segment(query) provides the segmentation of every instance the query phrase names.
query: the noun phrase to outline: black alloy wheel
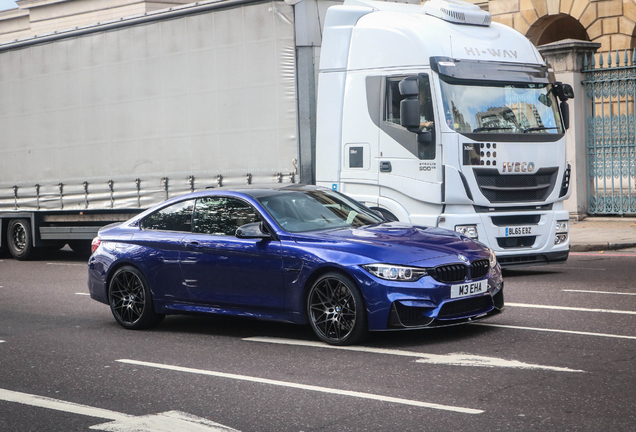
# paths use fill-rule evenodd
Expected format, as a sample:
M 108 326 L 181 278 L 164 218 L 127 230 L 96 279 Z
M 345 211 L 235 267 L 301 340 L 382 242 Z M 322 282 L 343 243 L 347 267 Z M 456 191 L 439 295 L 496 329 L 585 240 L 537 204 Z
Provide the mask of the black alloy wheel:
M 28 260 L 33 251 L 33 243 L 30 222 L 26 219 L 13 219 L 8 223 L 7 236 L 7 243 L 9 251 L 14 258 L 20 260 Z
M 312 329 L 321 340 L 333 345 L 348 345 L 360 342 L 367 336 L 368 330 L 366 308 L 360 291 L 351 279 L 339 273 L 331 272 L 320 277 L 312 286 L 308 294 L 307 307 L 308 316 Z
M 130 266 L 125 266 L 118 269 L 112 277 L 109 284 L 109 300 L 111 311 L 115 319 L 123 328 L 136 330 L 154 327 L 162 321 L 165 315 L 155 313 L 151 292 L 145 279 L 141 272 L 137 268 Z

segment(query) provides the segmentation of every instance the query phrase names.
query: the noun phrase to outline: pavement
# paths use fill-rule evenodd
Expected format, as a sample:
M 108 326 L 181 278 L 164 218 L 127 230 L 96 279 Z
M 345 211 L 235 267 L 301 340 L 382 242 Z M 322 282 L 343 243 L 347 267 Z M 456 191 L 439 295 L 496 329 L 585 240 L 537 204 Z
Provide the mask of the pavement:
M 636 217 L 588 217 L 579 221 L 570 220 L 570 252 L 576 252 L 614 250 L 636 248 Z

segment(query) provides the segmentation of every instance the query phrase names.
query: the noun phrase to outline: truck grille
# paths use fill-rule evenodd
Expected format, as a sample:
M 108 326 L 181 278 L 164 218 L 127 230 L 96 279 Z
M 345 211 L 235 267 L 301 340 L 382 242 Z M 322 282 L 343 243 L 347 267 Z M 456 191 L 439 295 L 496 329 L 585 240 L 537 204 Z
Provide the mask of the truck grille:
M 523 248 L 532 247 L 536 240 L 536 236 L 524 236 L 520 237 L 501 237 L 496 239 L 500 248 L 508 249 L 513 248 Z
M 490 264 L 488 259 L 484 259 L 480 260 L 477 260 L 471 263 L 471 268 L 470 275 L 471 279 L 478 279 L 488 274 Z
M 513 225 L 537 225 L 540 221 L 541 215 L 522 215 L 500 216 L 491 216 L 491 219 L 494 225 L 502 227 L 505 227 Z
M 445 265 L 436 267 L 428 270 L 428 274 L 436 280 L 440 282 L 445 283 L 460 282 L 465 280 L 467 276 L 467 266 L 463 264 L 452 264 L 450 265 Z
M 488 295 L 483 296 L 468 298 L 445 303 L 438 314 L 437 318 L 452 318 L 475 314 L 482 312 L 486 312 L 493 307 L 493 302 L 492 297 Z
M 491 202 L 521 202 L 544 201 L 550 194 L 554 188 L 558 171 L 558 168 L 541 168 L 534 174 L 529 175 L 511 174 L 501 175 L 497 169 L 474 169 L 475 178 L 482 194 Z

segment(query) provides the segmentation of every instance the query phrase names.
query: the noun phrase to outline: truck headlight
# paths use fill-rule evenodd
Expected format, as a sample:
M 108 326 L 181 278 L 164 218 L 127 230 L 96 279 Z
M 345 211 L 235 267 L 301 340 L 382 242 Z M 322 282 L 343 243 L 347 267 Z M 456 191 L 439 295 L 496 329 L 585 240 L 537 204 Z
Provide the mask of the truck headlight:
M 556 233 L 567 233 L 568 231 L 568 221 L 556 221 Z
M 418 280 L 427 274 L 426 269 L 417 267 L 410 267 L 386 264 L 370 264 L 366 265 L 362 265 L 363 268 L 376 277 L 387 280 L 413 282 Z
M 478 234 L 477 225 L 456 225 L 455 227 L 455 231 L 472 239 L 478 239 Z

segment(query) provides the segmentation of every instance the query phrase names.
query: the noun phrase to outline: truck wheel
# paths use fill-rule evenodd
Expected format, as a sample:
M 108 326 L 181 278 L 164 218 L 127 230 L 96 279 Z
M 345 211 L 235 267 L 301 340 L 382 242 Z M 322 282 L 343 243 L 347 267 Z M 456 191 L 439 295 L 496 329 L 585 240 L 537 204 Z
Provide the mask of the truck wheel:
M 33 251 L 33 244 L 30 223 L 27 219 L 12 219 L 9 223 L 7 231 L 7 243 L 9 251 L 14 258 L 18 260 L 28 260 Z

